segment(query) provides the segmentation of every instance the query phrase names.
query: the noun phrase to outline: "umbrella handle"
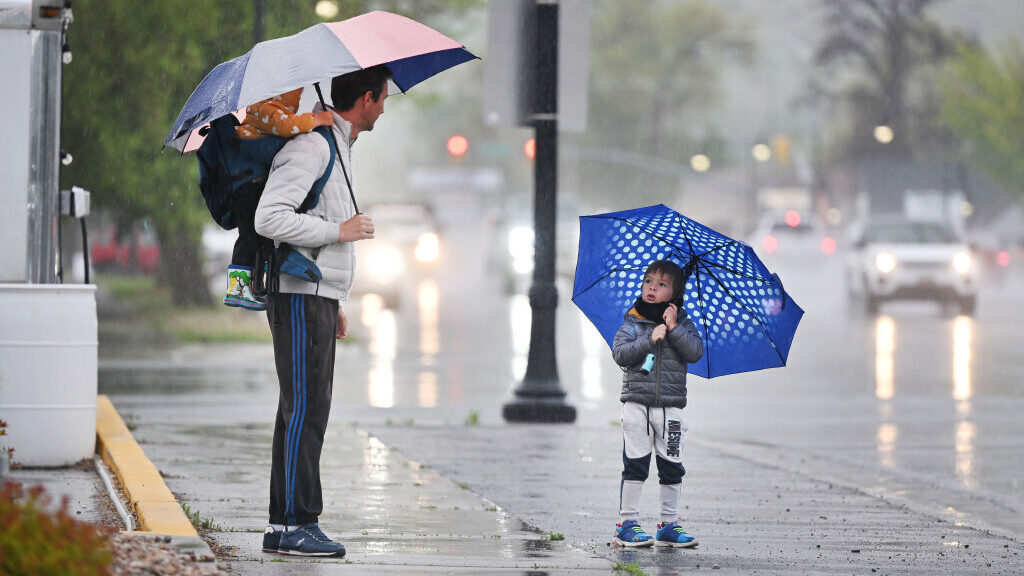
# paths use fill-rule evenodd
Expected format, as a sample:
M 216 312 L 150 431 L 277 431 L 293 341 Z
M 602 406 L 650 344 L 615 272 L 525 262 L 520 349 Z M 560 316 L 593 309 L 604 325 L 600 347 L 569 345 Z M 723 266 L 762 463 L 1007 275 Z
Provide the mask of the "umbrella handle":
M 347 183 L 354 209 L 357 214 L 361 214 L 356 201 L 350 180 L 347 174 L 344 163 L 340 155 L 340 148 L 333 132 L 333 127 L 328 127 L 328 131 L 337 151 L 338 159 Z M 320 102 L 325 111 L 329 109 L 326 104 L 322 94 L 319 82 L 315 82 L 314 86 Z

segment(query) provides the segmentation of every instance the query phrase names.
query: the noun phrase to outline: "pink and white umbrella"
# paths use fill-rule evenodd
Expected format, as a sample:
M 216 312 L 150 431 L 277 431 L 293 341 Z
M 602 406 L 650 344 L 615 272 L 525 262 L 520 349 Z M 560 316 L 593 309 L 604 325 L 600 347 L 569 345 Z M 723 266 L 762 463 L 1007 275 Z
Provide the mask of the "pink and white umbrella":
M 420 82 L 444 70 L 476 58 L 463 45 L 416 21 L 389 12 L 375 11 L 339 22 L 318 24 L 292 36 L 257 43 L 248 53 L 218 65 L 202 81 L 185 104 L 164 144 L 184 153 L 197 148 L 203 137 L 192 133 L 212 120 L 229 113 L 244 110 L 249 104 L 329 78 L 384 63 L 391 70 L 393 83 L 403 92 Z

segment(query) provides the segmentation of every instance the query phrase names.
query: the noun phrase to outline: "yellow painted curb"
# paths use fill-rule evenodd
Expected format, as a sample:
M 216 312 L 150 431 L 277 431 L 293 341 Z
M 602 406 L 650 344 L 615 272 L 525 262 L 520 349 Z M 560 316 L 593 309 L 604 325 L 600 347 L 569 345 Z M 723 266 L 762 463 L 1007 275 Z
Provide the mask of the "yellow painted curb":
M 197 532 L 166 485 L 157 469 L 148 458 L 133 437 L 109 399 L 104 395 L 99 395 L 97 401 L 97 451 L 118 478 L 140 523 L 140 531 L 176 536 L 198 537 Z

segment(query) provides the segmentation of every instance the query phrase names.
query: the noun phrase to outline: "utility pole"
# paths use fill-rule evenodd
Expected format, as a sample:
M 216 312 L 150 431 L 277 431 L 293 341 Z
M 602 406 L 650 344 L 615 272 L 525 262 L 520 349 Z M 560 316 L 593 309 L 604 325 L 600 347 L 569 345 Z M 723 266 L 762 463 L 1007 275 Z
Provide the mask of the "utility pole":
M 253 44 L 258 43 L 263 41 L 264 37 L 264 10 L 265 0 L 254 0 L 254 6 L 255 10 L 253 31 L 254 39 Z
M 536 141 L 534 226 L 535 234 L 535 263 L 529 296 L 532 312 L 531 338 L 524 379 L 514 391 L 514 399 L 503 406 L 503 416 L 509 422 L 558 423 L 573 423 L 576 416 L 576 409 L 565 402 L 565 393 L 558 378 L 555 350 L 555 315 L 558 299 L 555 284 L 555 230 L 557 213 L 558 67 L 558 2 L 554 0 L 537 0 L 535 13 L 536 67 L 534 71 L 533 94 L 533 121 Z

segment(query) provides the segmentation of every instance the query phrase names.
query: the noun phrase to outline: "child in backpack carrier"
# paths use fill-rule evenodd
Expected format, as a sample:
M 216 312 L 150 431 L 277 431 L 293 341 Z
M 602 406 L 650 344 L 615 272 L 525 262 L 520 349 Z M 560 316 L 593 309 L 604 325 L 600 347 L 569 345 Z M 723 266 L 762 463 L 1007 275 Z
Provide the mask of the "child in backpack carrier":
M 227 291 L 223 300 L 224 305 L 259 311 L 267 309 L 264 300 L 253 293 L 253 282 L 259 238 L 254 229 L 254 217 L 263 182 L 243 184 L 232 196 L 232 207 L 236 216 L 239 236 L 235 243 L 230 264 L 227 271 Z M 247 140 L 270 136 L 289 138 L 299 134 L 310 132 L 321 126 L 331 126 L 334 121 L 334 112 L 329 110 L 313 113 L 297 114 L 302 88 L 261 101 L 247 107 L 245 121 L 236 128 L 236 137 Z

